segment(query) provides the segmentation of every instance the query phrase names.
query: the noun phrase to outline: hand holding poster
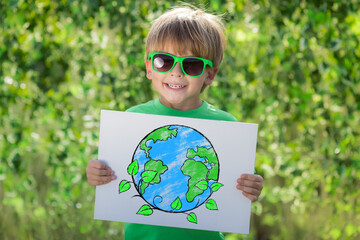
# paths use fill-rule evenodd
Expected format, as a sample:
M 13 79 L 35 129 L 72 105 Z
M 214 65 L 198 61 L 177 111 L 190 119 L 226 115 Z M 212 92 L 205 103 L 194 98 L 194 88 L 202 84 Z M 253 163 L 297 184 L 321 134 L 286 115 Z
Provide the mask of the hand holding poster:
M 254 124 L 163 116 L 102 110 L 101 115 L 100 128 L 99 159 L 105 162 L 115 173 L 117 179 L 105 185 L 97 186 L 95 206 L 95 219 L 147 224 L 218 231 L 241 233 L 249 233 L 251 202 L 236 189 L 236 179 L 243 173 L 253 173 L 256 147 L 257 129 L 257 124 Z

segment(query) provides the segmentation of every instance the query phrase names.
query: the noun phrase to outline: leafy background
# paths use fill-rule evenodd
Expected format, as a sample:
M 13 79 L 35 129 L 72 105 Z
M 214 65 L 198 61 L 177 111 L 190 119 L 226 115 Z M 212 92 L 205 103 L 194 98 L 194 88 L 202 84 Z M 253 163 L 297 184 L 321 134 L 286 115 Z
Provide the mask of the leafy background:
M 251 232 L 248 236 L 225 233 L 227 239 L 360 239 L 360 126 L 360 3 L 356 0 L 308 1 L 250 0 L 190 1 L 197 6 L 203 6 L 211 12 L 223 13 L 227 31 L 228 45 L 220 71 L 214 83 L 202 97 L 209 102 L 233 114 L 241 121 L 259 123 L 256 169 L 264 178 L 264 189 L 260 200 L 252 205 Z M 85 171 L 88 161 L 97 157 L 100 109 L 122 110 L 157 97 L 145 75 L 145 66 L 143 60 L 145 39 L 152 20 L 178 2 L 159 0 L 138 1 L 124 0 L 60 0 L 5 0 L 0 2 L 1 27 L 0 34 L 0 239 L 110 239 L 123 237 L 122 223 L 93 220 L 94 187 L 87 185 Z

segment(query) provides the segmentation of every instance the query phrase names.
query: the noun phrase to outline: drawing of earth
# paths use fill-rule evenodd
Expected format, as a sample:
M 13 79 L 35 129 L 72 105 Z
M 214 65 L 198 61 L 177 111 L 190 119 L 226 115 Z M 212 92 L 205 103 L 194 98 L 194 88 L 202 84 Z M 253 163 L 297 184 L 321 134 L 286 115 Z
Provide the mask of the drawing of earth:
M 143 199 L 155 209 L 157 209 L 168 212 L 185 212 L 196 208 L 203 204 L 212 194 L 212 190 L 210 186 L 218 181 L 219 173 L 219 164 L 217 155 L 211 143 L 206 137 L 196 130 L 190 127 L 178 125 L 168 125 L 154 130 L 141 140 L 134 153 L 132 163 L 138 162 L 138 172 L 132 176 L 135 187 Z

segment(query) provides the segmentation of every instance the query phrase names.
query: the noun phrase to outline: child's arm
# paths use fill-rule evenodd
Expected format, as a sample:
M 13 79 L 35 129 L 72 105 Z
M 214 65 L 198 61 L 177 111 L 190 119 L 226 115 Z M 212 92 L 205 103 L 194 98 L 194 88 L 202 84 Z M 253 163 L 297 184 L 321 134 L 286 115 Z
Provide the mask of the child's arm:
M 95 186 L 105 184 L 110 182 L 111 181 L 116 179 L 116 177 L 110 167 L 109 167 L 102 162 L 97 160 L 91 160 L 88 165 L 86 170 L 87 178 L 89 184 Z
M 237 180 L 237 189 L 242 190 L 242 194 L 253 202 L 258 200 L 259 195 L 260 195 L 263 188 L 263 179 L 260 175 L 252 174 L 242 174 Z

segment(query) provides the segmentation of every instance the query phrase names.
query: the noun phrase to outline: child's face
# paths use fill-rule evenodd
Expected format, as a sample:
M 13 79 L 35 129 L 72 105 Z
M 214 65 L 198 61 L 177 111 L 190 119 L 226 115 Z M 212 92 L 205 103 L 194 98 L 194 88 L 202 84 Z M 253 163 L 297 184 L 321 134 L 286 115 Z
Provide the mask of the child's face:
M 170 108 L 178 110 L 192 110 L 201 106 L 202 102 L 200 98 L 200 94 L 204 85 L 206 86 L 211 84 L 218 70 L 218 69 L 207 67 L 202 75 L 198 77 L 191 77 L 184 74 L 179 63 L 177 63 L 171 71 L 166 73 L 157 72 L 152 69 L 150 61 L 146 61 L 147 78 L 151 80 L 155 89 L 160 95 L 160 100 L 162 104 Z M 164 49 L 160 52 L 167 53 L 179 57 L 193 56 L 193 54 L 189 51 L 179 55 L 171 45 L 172 44 L 166 44 Z

